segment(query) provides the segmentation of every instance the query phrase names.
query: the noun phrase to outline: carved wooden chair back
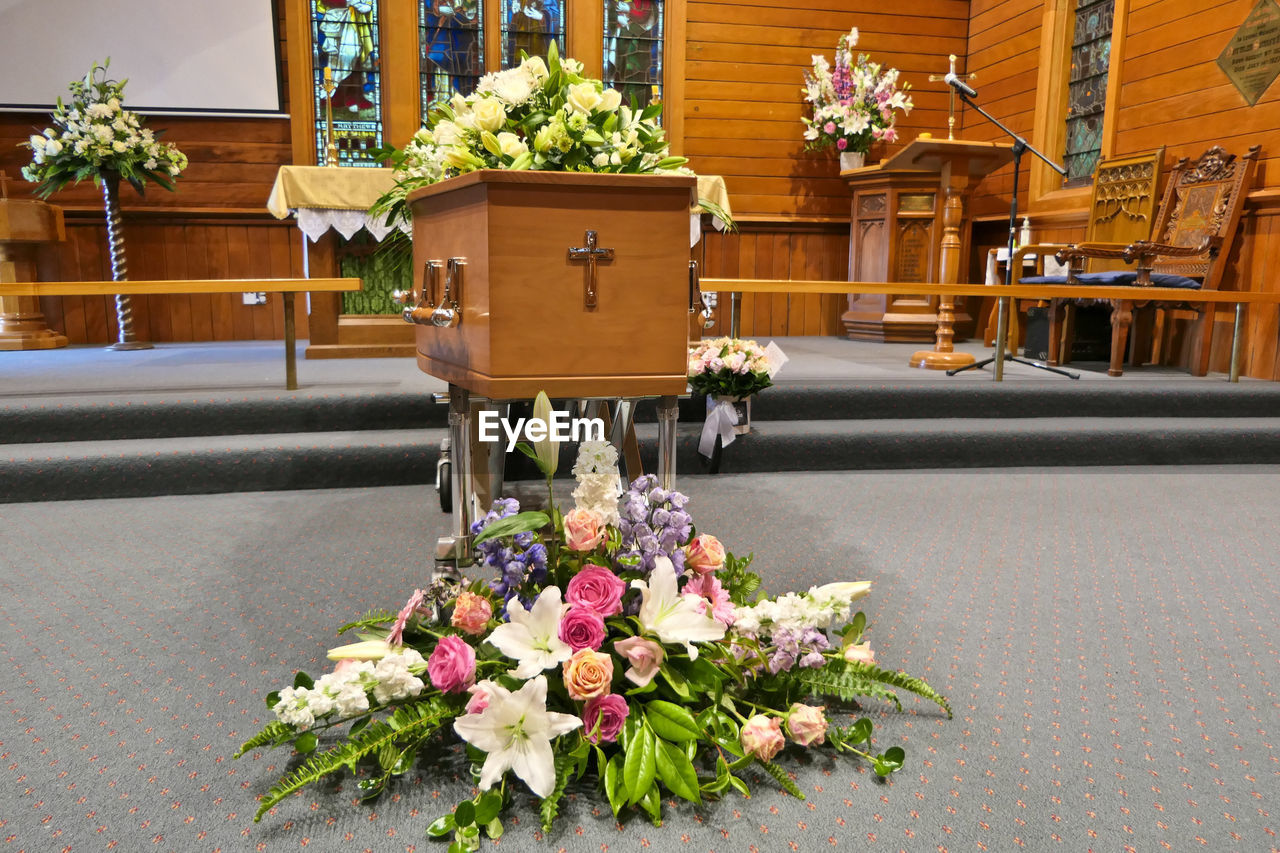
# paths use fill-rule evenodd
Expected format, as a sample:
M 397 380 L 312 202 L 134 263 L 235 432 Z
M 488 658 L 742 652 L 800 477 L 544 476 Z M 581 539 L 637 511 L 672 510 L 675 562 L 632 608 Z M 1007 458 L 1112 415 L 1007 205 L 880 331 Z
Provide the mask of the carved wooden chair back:
M 1100 161 L 1095 172 L 1085 242 L 1125 244 L 1151 237 L 1165 150 L 1163 146 L 1155 150 Z M 1096 272 L 1127 269 L 1123 259 L 1090 258 L 1086 262 L 1085 271 Z
M 1197 159 L 1183 158 L 1172 169 L 1151 237 L 1152 242 L 1183 248 L 1207 247 L 1204 252 L 1190 257 L 1156 257 L 1152 269 L 1157 273 L 1179 275 L 1202 280 L 1202 289 L 1218 289 L 1240 219 L 1246 194 L 1252 188 L 1260 146 L 1254 145 L 1241 158 L 1215 145 Z

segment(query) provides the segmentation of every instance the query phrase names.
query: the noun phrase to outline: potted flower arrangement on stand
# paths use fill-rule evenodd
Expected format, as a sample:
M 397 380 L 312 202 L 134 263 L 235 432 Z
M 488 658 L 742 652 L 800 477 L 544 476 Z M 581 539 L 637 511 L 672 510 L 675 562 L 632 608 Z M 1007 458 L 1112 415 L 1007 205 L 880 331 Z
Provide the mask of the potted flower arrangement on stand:
M 878 141 L 896 141 L 896 110 L 908 114 L 913 105 L 907 93 L 910 84 L 898 85 L 899 71 L 873 62 L 863 53 L 854 58 L 853 49 L 859 37 L 856 27 L 838 40 L 834 69 L 823 55 L 814 54 L 812 72 L 804 72 L 806 102 L 812 105 L 812 117 L 802 117 L 807 150 L 821 150 L 832 146 L 839 152 L 842 171 L 862 167 L 871 145 Z
M 480 565 L 493 574 L 458 587 L 443 580 L 413 591 L 399 611 L 375 611 L 340 628 L 359 632 L 360 641 L 329 651 L 337 667 L 315 680 L 303 672 L 265 700 L 276 718 L 242 746 L 237 755 L 290 744 L 303 757 L 260 799 L 257 820 L 303 787 L 344 772 L 356 772 L 364 800 L 379 796 L 421 756 L 442 755 L 444 743 L 464 741 L 478 791 L 429 824 L 427 835 L 453 838 L 449 853 L 463 853 L 503 834 L 502 814 L 517 805 L 525 789 L 535 794 L 543 828 L 550 828 L 571 780 L 590 779 L 615 816 L 635 809 L 660 824 L 665 800 L 674 796 L 696 803 L 750 790 L 744 771 L 755 765 L 799 800 L 805 796 L 777 761 L 788 742 L 810 750 L 822 745 L 865 761 L 882 777 L 904 766 L 902 747 L 875 750 L 870 717 L 853 717 L 859 696 L 900 705 L 896 691 L 915 693 L 951 714 L 946 700 L 922 680 L 878 665 L 855 602 L 869 593 L 867 582 L 836 582 L 774 597 L 760 594 L 761 579 L 711 535 L 695 530 L 685 494 L 660 488 L 650 474 L 620 490 L 616 448 L 603 442 L 587 442 L 578 451 L 573 509 L 521 512 L 516 500 L 502 499 L 473 527 Z M 539 442 L 531 457 L 555 460 L 554 442 Z
M 39 185 L 35 193 L 43 199 L 73 183 L 92 178 L 102 189 L 113 281 L 127 281 L 128 275 L 119 203 L 119 184 L 126 182 L 142 195 L 149 180 L 173 192 L 175 178 L 187 167 L 188 158 L 173 145 L 157 141 L 158 134 L 142 126 L 141 118 L 123 107 L 125 81 L 107 79 L 108 60 L 101 65 L 94 63 L 87 76 L 70 84 L 71 104 L 64 104 L 60 97 L 52 117 L 53 126 L 32 137 L 24 145 L 32 150 L 33 162 L 22 169 L 23 177 Z M 153 345 L 136 339 L 133 327 L 131 297 L 116 294 L 118 341 L 109 348 L 115 350 L 149 349 Z
M 704 340 L 690 349 L 688 371 L 690 388 L 696 394 L 705 395 L 707 400 L 707 417 L 699 447 L 701 455 L 713 458 L 717 437 L 721 447 L 730 445 L 737 436 L 747 434 L 751 428 L 751 400 L 754 395 L 772 385 L 772 378 L 788 359 L 773 342 L 765 348 L 753 340 L 722 337 Z

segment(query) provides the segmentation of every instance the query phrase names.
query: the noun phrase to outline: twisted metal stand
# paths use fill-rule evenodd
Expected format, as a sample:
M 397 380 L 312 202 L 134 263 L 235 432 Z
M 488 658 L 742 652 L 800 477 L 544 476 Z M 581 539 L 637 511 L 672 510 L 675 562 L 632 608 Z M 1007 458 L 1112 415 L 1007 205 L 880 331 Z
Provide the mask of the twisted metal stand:
M 107 237 L 112 269 L 112 280 L 116 282 L 129 280 L 119 205 L 119 177 L 115 175 L 103 175 L 101 181 L 106 218 Z M 131 297 L 126 294 L 116 294 L 115 299 L 118 327 L 118 341 L 107 349 L 118 351 L 153 349 L 153 344 L 138 340 L 133 330 L 133 314 Z

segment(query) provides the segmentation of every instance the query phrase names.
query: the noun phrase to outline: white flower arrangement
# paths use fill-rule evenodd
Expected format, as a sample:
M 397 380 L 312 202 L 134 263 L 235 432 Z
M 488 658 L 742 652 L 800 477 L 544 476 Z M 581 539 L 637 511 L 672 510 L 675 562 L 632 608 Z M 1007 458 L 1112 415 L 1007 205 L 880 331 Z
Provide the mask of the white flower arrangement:
M 103 65 L 95 64 L 84 78 L 70 84 L 72 99 L 68 106 L 59 98 L 52 119 L 53 126 L 31 136 L 24 146 L 32 150 L 32 163 L 22 169 L 23 178 L 40 185 L 36 191 L 42 199 L 72 183 L 88 178 L 98 181 L 106 174 L 130 182 L 141 194 L 148 179 L 172 191 L 173 181 L 188 165 L 188 158 L 173 145 L 158 141 L 156 132 L 143 127 L 140 117 L 123 107 L 125 81 L 114 81 L 106 77 L 109 58 Z
M 772 373 L 776 372 L 765 348 L 753 340 L 722 337 L 702 341 L 690 349 L 688 361 L 688 376 L 692 390 L 696 393 L 712 396 L 728 396 L 746 398 L 770 386 Z
M 893 68 L 885 69 L 861 53 L 855 60 L 852 51 L 859 38 L 858 30 L 854 27 L 849 33 L 840 37 L 835 55 L 834 70 L 823 55 L 813 55 L 813 72 L 805 72 L 805 100 L 812 105 L 812 118 L 804 117 L 806 149 L 822 149 L 833 145 L 841 152 L 867 152 L 875 141 L 893 142 L 897 139 L 895 111 L 909 113 L 913 105 L 908 95 L 909 83 L 898 87 L 899 71 Z

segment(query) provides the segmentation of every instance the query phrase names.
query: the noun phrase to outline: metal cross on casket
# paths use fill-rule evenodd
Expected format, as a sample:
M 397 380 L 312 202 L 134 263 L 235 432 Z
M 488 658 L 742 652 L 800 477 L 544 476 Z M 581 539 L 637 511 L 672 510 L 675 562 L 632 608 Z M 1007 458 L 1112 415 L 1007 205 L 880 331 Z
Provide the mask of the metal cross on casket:
M 596 231 L 588 229 L 585 233 L 585 247 L 569 247 L 568 252 L 570 261 L 585 260 L 587 263 L 587 281 L 584 294 L 584 307 L 589 310 L 595 309 L 597 305 L 596 287 L 597 283 L 597 262 L 601 260 L 612 260 L 614 256 L 614 248 L 601 248 L 597 246 L 598 236 Z

